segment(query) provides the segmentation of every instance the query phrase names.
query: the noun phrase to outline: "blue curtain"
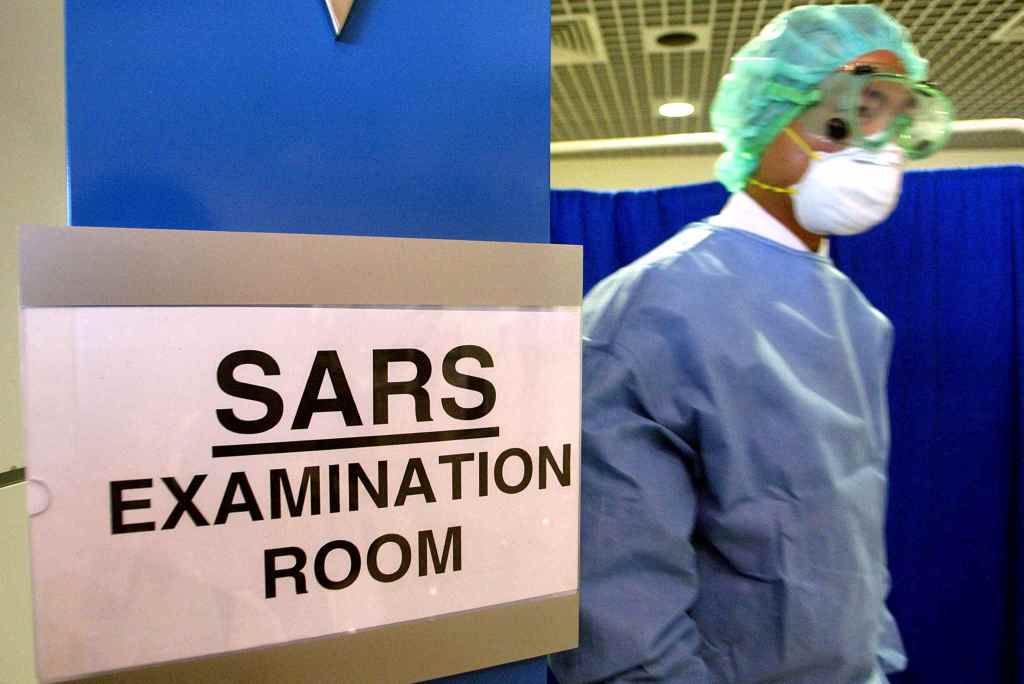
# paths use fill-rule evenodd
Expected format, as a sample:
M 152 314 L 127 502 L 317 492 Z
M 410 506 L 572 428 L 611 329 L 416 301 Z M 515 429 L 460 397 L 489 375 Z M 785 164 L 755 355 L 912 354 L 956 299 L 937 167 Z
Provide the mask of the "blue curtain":
M 909 172 L 899 208 L 885 224 L 862 236 L 832 240 L 834 261 L 895 324 L 896 338 L 890 385 L 892 431 L 891 482 L 887 533 L 893 586 L 889 604 L 900 625 L 910 659 L 910 670 L 892 680 L 901 684 L 1001 684 L 1024 681 L 1024 571 L 1019 547 L 1024 540 L 1024 436 L 1022 432 L 1024 377 L 1024 166 Z M 639 192 L 553 191 L 552 196 L 552 242 L 584 245 L 585 288 L 655 246 L 687 223 L 716 213 L 728 196 L 720 184 L 710 183 Z

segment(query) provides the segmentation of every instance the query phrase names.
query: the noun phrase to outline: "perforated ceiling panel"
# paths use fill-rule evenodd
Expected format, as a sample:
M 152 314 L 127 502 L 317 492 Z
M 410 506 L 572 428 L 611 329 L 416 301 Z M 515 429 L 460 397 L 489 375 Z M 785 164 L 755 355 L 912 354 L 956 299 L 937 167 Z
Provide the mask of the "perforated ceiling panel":
M 552 0 L 553 48 L 552 85 L 552 141 L 644 136 L 711 130 L 706 110 L 732 55 L 780 11 L 812 2 L 799 0 Z M 960 119 L 1024 117 L 1024 0 L 883 0 L 878 3 L 909 29 L 920 51 L 932 63 L 930 77 L 952 97 Z M 671 120 L 657 115 L 657 105 L 668 99 L 682 99 L 698 106 L 694 116 Z M 693 44 L 676 48 L 659 46 L 654 39 L 664 29 L 690 30 L 700 39 Z M 585 46 L 566 59 L 560 59 L 574 46 Z

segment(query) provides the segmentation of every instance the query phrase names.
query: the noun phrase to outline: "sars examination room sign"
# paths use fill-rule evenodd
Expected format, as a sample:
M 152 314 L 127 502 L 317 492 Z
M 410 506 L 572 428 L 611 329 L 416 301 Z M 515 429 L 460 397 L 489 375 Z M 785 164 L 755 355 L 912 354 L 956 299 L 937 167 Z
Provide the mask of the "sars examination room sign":
M 51 680 L 340 634 L 577 591 L 580 397 L 579 251 L 535 245 L 137 230 L 22 228 L 22 357 L 38 668 L 42 678 Z

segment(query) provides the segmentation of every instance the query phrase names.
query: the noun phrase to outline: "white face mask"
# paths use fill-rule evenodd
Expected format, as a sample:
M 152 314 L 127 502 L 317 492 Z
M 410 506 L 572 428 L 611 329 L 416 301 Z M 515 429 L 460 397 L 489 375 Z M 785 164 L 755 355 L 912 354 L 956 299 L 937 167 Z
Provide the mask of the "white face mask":
M 871 151 L 855 147 L 832 153 L 816 152 L 805 174 L 793 188 L 792 200 L 796 217 L 803 228 L 818 235 L 853 235 L 864 232 L 884 221 L 895 209 L 901 190 L 903 170 L 903 155 L 899 149 L 892 146 L 878 151 Z

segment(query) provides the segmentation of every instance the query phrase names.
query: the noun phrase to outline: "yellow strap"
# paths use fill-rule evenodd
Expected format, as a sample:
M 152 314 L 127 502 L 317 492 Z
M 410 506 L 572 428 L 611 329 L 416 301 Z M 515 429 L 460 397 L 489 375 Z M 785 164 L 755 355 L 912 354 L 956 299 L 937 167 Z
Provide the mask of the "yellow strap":
M 749 181 L 751 185 L 771 191 L 784 194 L 795 194 L 796 190 L 795 188 L 785 188 L 768 184 L 758 180 L 755 178 L 750 178 Z
M 805 140 L 789 127 L 785 127 L 784 131 L 809 157 L 816 160 L 820 159 L 820 155 L 814 150 L 813 150 Z
M 812 149 L 806 141 L 789 127 L 785 127 L 784 131 L 811 159 L 818 160 L 821 158 L 817 151 Z M 774 192 L 791 195 L 796 193 L 796 189 L 792 187 L 786 188 L 765 183 L 755 178 L 749 178 L 749 184 Z

